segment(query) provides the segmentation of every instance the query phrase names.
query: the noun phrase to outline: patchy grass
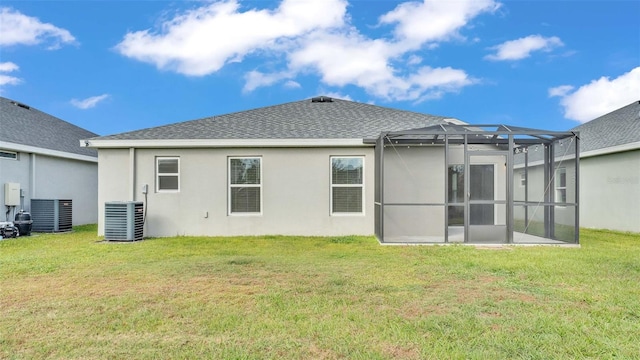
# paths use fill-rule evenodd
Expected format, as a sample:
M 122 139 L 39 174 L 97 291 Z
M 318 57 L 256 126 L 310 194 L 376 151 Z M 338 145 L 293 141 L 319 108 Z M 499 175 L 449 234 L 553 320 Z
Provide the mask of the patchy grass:
M 374 238 L 353 236 L 329 238 L 299 237 L 245 237 L 219 238 L 187 237 L 152 239 L 134 243 L 105 243 L 95 236 L 95 226 L 79 227 L 69 234 L 36 234 L 31 237 L 0 241 L 0 359 L 44 358 L 61 359 L 149 358 L 334 359 L 524 358 L 531 359 L 566 358 L 638 358 L 640 351 L 640 235 L 587 230 L 581 233 L 582 248 L 515 247 L 510 251 L 495 251 L 463 246 L 380 246 Z

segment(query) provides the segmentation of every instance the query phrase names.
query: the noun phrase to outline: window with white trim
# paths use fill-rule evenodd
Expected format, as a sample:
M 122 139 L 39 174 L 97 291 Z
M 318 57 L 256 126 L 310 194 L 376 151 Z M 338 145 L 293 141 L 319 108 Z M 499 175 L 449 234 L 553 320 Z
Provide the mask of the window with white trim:
M 364 157 L 360 156 L 350 156 L 348 157 L 331 157 L 331 214 L 362 214 L 364 210 L 363 202 L 364 198 Z
M 555 201 L 559 203 L 566 203 L 567 199 L 566 192 L 566 168 L 558 168 L 556 174 L 555 178 L 556 188 L 556 197 Z
M 523 172 L 521 172 L 520 175 L 520 187 L 525 187 L 526 185 L 526 179 L 527 181 L 526 174 Z
M 178 192 L 180 189 L 180 157 L 156 157 L 156 192 Z
M 17 160 L 18 158 L 18 153 L 16 152 L 5 150 L 0 150 L 0 158 L 5 159 Z
M 261 157 L 229 157 L 229 183 L 228 210 L 229 214 L 260 214 L 262 211 L 261 202 L 262 202 L 261 161 Z

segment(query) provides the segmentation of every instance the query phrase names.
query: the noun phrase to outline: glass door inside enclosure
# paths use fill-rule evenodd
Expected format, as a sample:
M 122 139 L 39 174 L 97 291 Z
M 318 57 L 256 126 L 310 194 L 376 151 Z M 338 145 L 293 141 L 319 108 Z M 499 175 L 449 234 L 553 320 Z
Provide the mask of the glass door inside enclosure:
M 466 240 L 470 243 L 507 243 L 507 229 L 506 225 L 507 211 L 506 191 L 507 187 L 507 153 L 502 151 L 476 151 L 468 153 L 466 161 L 468 172 L 465 185 L 467 190 L 466 203 L 467 216 L 466 221 Z

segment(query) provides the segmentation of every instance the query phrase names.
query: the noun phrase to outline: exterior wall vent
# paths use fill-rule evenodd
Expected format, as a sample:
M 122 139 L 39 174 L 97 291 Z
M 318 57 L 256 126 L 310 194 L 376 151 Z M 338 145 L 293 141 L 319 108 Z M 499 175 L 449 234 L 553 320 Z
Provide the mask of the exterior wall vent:
M 31 199 L 32 232 L 64 232 L 72 230 L 72 199 Z
M 20 103 L 13 101 L 10 103 L 12 104 L 22 108 L 29 110 L 30 108 L 31 107 L 25 104 Z
M 143 202 L 134 202 L 105 202 L 105 240 L 114 241 L 135 241 L 143 239 L 144 213 L 144 207 Z
M 320 97 L 315 97 L 311 99 L 313 103 L 322 102 L 333 102 L 333 100 L 331 97 L 323 96 L 318 96 Z

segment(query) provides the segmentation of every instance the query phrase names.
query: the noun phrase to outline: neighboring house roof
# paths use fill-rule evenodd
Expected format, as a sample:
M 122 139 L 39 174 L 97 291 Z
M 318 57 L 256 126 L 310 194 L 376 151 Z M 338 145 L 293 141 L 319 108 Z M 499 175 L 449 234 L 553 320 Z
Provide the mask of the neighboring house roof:
M 15 150 L 30 152 L 37 152 L 29 150 L 46 149 L 42 152 L 54 155 L 59 152 L 70 154 L 97 158 L 97 150 L 80 146 L 79 140 L 97 136 L 98 135 L 24 104 L 0 96 L 0 147 L 8 146 Z
M 611 148 L 616 148 L 629 150 L 633 148 L 640 148 L 640 100 L 590 121 L 575 127 L 572 130 L 580 132 L 580 136 L 581 144 L 580 148 L 581 154 L 597 150 Z
M 332 99 L 324 96 L 310 99 L 184 122 L 91 139 L 104 144 L 103 140 L 153 140 L 216 139 L 229 140 L 233 139 L 252 140 L 294 139 L 376 139 L 382 131 L 391 131 L 429 126 L 457 120 L 444 117 L 424 114 L 344 100 Z

